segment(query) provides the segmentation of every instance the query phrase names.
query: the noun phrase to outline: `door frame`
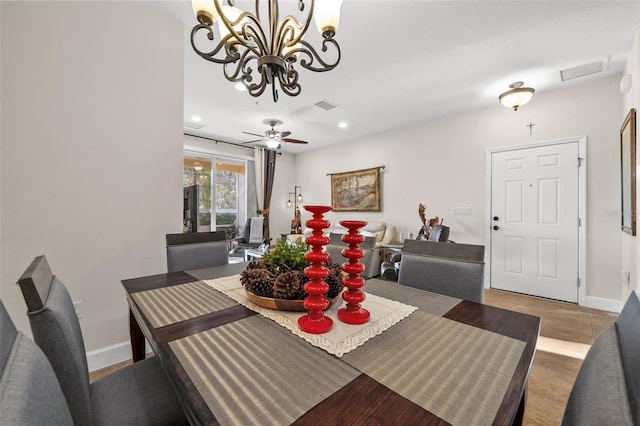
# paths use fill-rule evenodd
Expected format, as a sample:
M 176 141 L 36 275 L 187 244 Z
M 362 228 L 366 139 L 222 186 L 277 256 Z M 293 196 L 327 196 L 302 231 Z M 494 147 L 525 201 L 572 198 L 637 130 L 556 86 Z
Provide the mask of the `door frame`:
M 586 148 L 587 136 L 578 137 L 509 146 L 489 149 L 486 152 L 485 181 L 485 262 L 484 283 L 485 288 L 491 288 L 491 248 L 491 211 L 492 189 L 492 154 L 500 152 L 513 151 L 524 149 L 578 142 L 578 147 L 580 166 L 578 170 L 578 216 L 580 220 L 580 225 L 578 229 L 578 277 L 580 284 L 578 288 L 578 305 L 586 306 L 586 289 L 587 285 L 586 270 L 586 242 L 587 215 L 586 202 L 587 152 Z

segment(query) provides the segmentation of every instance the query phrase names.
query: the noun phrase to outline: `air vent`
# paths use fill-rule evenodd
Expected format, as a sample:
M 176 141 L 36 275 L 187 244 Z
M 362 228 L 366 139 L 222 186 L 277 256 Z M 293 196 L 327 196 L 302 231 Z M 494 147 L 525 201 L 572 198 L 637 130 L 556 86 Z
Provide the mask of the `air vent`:
M 322 101 L 315 103 L 316 106 L 327 111 L 335 108 L 339 106 L 338 105 L 332 102 L 325 99 L 322 100 Z
M 603 61 L 598 61 L 586 64 L 563 70 L 560 71 L 562 81 L 565 81 L 589 75 L 601 72 L 603 71 Z
M 205 125 L 201 123 L 194 122 L 189 120 L 185 120 L 184 123 L 184 127 L 185 127 L 198 130 L 202 129 Z

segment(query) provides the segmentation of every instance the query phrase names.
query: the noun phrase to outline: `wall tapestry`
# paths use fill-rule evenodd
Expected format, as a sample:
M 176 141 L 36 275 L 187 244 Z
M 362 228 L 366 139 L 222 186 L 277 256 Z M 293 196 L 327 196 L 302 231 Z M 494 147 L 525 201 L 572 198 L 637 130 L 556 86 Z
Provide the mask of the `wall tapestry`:
M 339 212 L 344 211 L 380 211 L 380 167 L 373 168 L 342 173 L 331 174 L 331 195 L 333 211 Z
M 621 158 L 622 218 L 622 230 L 627 233 L 634 236 L 636 235 L 636 113 L 635 109 L 631 109 L 627 115 L 620 129 Z

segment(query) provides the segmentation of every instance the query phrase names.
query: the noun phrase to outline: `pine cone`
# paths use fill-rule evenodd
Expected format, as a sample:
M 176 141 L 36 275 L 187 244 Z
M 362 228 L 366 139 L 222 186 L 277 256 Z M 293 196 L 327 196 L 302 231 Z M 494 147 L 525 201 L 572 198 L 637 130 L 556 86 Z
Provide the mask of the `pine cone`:
M 247 269 L 241 273 L 240 281 L 246 290 L 263 297 L 273 297 L 273 284 L 268 271 L 266 268 L 253 267 L 255 268 Z
M 295 272 L 290 270 L 280 274 L 275 280 L 273 286 L 273 294 L 275 298 L 286 299 L 294 299 L 299 291 L 300 283 Z
M 334 263 L 329 266 L 329 275 L 325 278 L 325 282 L 328 284 L 329 288 L 327 295 L 328 298 L 333 298 L 338 296 L 344 287 L 342 281 L 342 270 L 340 265 Z

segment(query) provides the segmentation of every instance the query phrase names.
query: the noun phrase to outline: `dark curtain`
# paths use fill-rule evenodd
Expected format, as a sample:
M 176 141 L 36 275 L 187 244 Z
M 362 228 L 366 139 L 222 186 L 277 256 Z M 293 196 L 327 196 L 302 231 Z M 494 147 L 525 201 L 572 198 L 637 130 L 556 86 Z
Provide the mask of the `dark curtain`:
M 265 216 L 264 223 L 264 237 L 265 239 L 270 237 L 269 227 L 270 207 L 270 202 L 272 194 L 275 172 L 276 160 L 277 154 L 275 150 L 266 150 L 264 160 L 265 160 L 264 169 L 264 209 L 268 212 Z

